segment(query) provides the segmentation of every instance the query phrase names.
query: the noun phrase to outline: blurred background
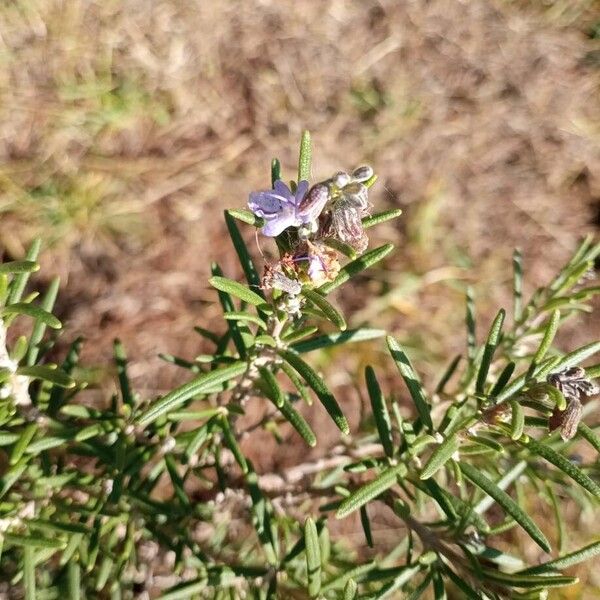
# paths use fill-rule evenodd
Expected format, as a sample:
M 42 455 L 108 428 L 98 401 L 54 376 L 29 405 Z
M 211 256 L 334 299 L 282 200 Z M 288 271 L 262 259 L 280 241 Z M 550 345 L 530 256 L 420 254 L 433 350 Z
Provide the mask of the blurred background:
M 268 186 L 270 159 L 278 155 L 289 178 L 294 177 L 299 137 L 305 127 L 313 132 L 315 181 L 366 162 L 381 176 L 371 195 L 375 211 L 401 206 L 401 220 L 375 228 L 372 244 L 392 240 L 398 248 L 384 264 L 337 297 L 352 323 L 386 327 L 404 342 L 430 388 L 442 364 L 463 348 L 464 285 L 474 285 L 483 334 L 500 305 L 510 307 L 511 255 L 515 246 L 523 250 L 528 291 L 549 279 L 583 235 L 600 229 L 600 6 L 596 0 L 532 1 L 450 1 L 332 0 L 319 2 L 204 0 L 17 0 L 0 4 L 0 243 L 5 259 L 22 257 L 28 241 L 40 234 L 45 242 L 41 283 L 58 274 L 63 282 L 58 311 L 66 323 L 64 343 L 81 333 L 88 339 L 84 356 L 91 366 L 107 363 L 115 336 L 123 340 L 131 357 L 131 375 L 141 393 L 151 398 L 189 376 L 157 358 L 159 351 L 191 358 L 204 350 L 192 326 L 210 324 L 220 311 L 206 282 L 210 260 L 218 260 L 229 277 L 240 273 L 222 221 L 222 209 L 245 206 L 248 192 Z M 344 350 L 345 370 L 339 368 L 340 356 L 313 357 L 324 372 L 330 360 L 338 361 L 331 380 L 359 424 L 363 364 L 386 360 L 380 343 Z M 561 342 L 565 350 L 600 336 L 598 314 L 569 324 Z M 293 453 L 266 459 L 271 469 L 298 458 Z M 94 376 L 111 387 L 111 375 L 99 367 Z M 247 231 L 249 245 L 261 259 L 252 231 Z

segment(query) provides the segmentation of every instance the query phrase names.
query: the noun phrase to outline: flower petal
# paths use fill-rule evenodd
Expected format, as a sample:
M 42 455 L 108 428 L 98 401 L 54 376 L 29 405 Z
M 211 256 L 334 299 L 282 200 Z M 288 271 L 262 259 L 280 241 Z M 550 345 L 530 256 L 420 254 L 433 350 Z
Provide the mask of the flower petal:
M 261 230 L 264 235 L 271 237 L 275 237 L 284 231 L 286 228 L 299 225 L 294 212 L 293 207 L 289 206 L 282 211 L 275 215 L 270 215 L 266 223 Z
M 288 199 L 278 194 L 273 190 L 265 190 L 263 191 L 252 192 L 249 197 L 248 205 L 251 211 L 258 216 L 268 218 L 269 215 L 275 215 L 284 210 L 285 206 L 290 203 Z

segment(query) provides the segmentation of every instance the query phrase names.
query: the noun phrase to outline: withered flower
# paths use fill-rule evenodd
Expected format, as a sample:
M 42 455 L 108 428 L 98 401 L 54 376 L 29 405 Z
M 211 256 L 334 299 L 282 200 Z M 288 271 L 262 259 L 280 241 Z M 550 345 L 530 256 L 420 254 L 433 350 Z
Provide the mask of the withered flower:
M 583 407 L 581 401 L 581 396 L 588 397 L 600 393 L 600 389 L 597 384 L 587 377 L 584 369 L 580 367 L 573 367 L 548 375 L 547 382 L 557 388 L 568 401 L 566 409 L 562 411 L 555 408 L 549 420 L 549 427 L 550 431 L 560 428 L 561 438 L 566 441 L 573 438 L 577 432 L 578 426 L 581 419 Z

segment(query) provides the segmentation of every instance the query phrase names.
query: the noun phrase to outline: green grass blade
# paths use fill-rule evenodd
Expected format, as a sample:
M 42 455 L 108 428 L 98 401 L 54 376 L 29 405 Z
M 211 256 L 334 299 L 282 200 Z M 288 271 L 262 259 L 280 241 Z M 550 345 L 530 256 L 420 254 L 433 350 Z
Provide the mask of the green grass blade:
M 367 388 L 371 403 L 372 410 L 380 440 L 386 455 L 391 458 L 394 454 L 394 448 L 390 416 L 381 389 L 377 380 L 372 366 L 367 366 L 365 370 L 365 376 Z
M 500 309 L 491 326 L 484 350 L 476 381 L 476 391 L 479 395 L 484 393 L 485 385 L 494 354 L 499 342 L 501 331 L 505 316 L 505 309 Z
M 433 425 L 430 413 L 430 407 L 426 400 L 426 395 L 419 378 L 413 368 L 408 357 L 405 353 L 400 345 L 392 336 L 387 336 L 387 343 L 389 350 L 406 384 L 422 422 L 427 427 L 429 431 L 433 431 Z
M 350 279 L 350 278 L 380 261 L 388 255 L 394 248 L 393 244 L 386 244 L 367 252 L 342 268 L 334 280 L 321 286 L 318 290 L 324 294 L 329 293 Z
M 519 524 L 541 548 L 547 552 L 551 550 L 549 542 L 535 523 L 512 498 L 479 470 L 473 466 L 460 461 L 459 466 L 463 474 L 478 487 L 495 500 L 497 504 Z
M 304 362 L 296 352 L 289 350 L 278 350 L 281 357 L 287 362 L 303 377 L 306 382 L 313 390 L 333 420 L 341 431 L 347 435 L 349 432 L 349 425 L 338 404 L 334 397 L 325 385 L 323 381 L 313 369 L 308 364 Z
M 348 497 L 342 501 L 335 515 L 338 520 L 345 517 L 379 496 L 397 483 L 398 478 L 403 478 L 407 472 L 406 466 L 402 463 L 387 469 L 375 479 L 360 488 Z

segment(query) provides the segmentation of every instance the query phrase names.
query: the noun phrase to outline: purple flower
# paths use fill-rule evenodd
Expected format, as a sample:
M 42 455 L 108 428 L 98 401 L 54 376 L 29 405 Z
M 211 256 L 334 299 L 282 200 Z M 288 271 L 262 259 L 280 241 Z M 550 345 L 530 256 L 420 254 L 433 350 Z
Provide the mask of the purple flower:
M 274 189 L 254 192 L 250 194 L 248 205 L 252 212 L 266 221 L 262 229 L 263 234 L 270 237 L 275 237 L 289 227 L 299 227 L 305 224 L 315 221 L 323 209 L 329 197 L 326 186 L 315 185 L 309 192 L 309 183 L 304 180 L 299 182 L 294 195 L 283 181 L 277 180 L 274 185 Z

